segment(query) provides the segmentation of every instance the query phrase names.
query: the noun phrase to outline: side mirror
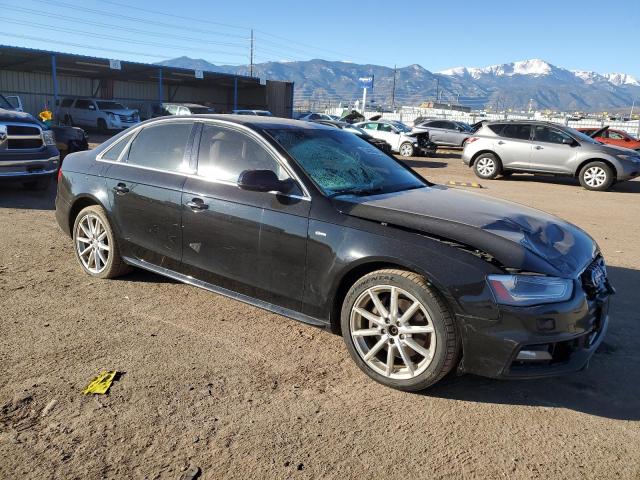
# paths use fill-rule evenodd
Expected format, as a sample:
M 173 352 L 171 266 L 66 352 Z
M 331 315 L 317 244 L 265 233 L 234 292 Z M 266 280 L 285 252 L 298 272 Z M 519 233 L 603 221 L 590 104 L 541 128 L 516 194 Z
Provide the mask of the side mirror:
M 624 138 L 625 143 L 626 142 L 630 142 L 630 139 L 628 138 Z
M 567 145 L 575 145 L 576 141 L 572 138 L 563 137 L 562 140 L 562 144 Z
M 251 191 L 266 192 L 274 191 L 279 192 L 284 192 L 287 188 L 287 182 L 284 182 L 278 179 L 277 175 L 271 170 L 246 170 L 240 173 L 238 181 L 238 186 L 242 189 Z

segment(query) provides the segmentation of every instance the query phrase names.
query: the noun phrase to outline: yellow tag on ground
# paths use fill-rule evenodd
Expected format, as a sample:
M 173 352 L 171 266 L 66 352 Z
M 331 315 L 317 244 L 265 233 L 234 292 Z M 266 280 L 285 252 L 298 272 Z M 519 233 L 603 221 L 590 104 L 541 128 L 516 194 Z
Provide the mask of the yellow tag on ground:
M 104 394 L 108 391 L 117 372 L 115 371 L 104 371 L 94 378 L 88 386 L 83 390 L 82 394 Z

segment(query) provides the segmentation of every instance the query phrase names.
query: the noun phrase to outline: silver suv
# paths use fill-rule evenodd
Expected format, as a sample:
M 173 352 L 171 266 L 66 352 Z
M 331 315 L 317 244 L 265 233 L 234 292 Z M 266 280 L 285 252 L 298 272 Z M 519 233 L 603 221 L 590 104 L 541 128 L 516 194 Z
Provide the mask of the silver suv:
M 574 129 L 549 122 L 531 121 L 496 121 L 487 123 L 465 142 L 462 158 L 463 162 L 473 168 L 476 175 L 484 179 L 493 179 L 500 175 L 506 176 L 515 172 L 539 173 L 577 177 L 583 187 L 589 190 L 606 190 L 612 186 L 614 182 L 629 180 L 640 175 L 640 154 L 632 150 L 599 143 L 590 137 Z

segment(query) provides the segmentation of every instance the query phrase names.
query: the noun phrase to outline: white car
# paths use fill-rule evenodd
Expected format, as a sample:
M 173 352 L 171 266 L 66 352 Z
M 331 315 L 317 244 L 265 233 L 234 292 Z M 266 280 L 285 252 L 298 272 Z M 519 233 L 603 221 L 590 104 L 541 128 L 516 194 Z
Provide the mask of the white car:
M 122 130 L 138 124 L 140 121 L 139 112 L 134 109 L 129 109 L 118 102 L 110 100 L 71 98 L 63 98 L 56 113 L 59 120 L 66 125 L 74 125 L 92 128 L 97 128 L 102 131 L 115 130 Z
M 403 157 L 410 157 L 428 151 L 428 133 L 413 133 L 411 128 L 401 122 L 393 120 L 377 120 L 356 123 L 355 126 L 362 128 L 373 137 L 384 140 L 391 145 L 391 151 L 398 153 Z

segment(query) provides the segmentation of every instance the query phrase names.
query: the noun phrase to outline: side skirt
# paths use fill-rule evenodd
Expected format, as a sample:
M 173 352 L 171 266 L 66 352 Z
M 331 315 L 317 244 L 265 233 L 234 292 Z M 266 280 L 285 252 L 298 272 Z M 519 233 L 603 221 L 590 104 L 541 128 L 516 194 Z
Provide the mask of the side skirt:
M 123 257 L 123 260 L 129 265 L 143 269 L 171 278 L 180 282 L 198 287 L 254 306 L 304 323 L 323 328 L 330 328 L 329 323 L 293 310 L 276 305 L 226 289 L 162 267 L 140 260 L 129 257 Z

